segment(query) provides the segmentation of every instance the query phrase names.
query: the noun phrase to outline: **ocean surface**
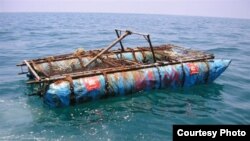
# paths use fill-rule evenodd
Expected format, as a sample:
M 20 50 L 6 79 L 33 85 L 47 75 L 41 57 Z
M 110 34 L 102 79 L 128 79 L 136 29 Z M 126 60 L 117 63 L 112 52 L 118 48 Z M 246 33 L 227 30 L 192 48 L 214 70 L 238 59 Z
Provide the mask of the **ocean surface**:
M 152 141 L 172 139 L 172 124 L 250 124 L 250 20 L 202 17 L 194 17 L 159 15 L 125 14 L 58 13 L 0 13 L 0 140 L 92 140 L 120 141 L 131 140 L 141 140 Z M 153 90 L 123 97 L 118 97 L 91 102 L 71 107 L 51 109 L 44 104 L 42 98 L 35 96 L 28 96 L 30 90 L 25 83 L 27 79 L 25 75 L 19 76 L 20 68 L 14 66 L 25 59 L 30 59 L 39 57 L 72 52 L 81 47 L 86 50 L 105 47 L 116 38 L 114 28 L 127 29 L 141 32 L 150 33 L 153 45 L 168 43 L 195 49 L 211 52 L 218 58 L 232 59 L 231 65 L 216 81 L 207 85 L 200 85 L 185 89 L 181 88 L 173 90 L 169 89 Z M 142 37 L 132 36 L 125 40 L 124 44 L 130 47 L 148 45 Z

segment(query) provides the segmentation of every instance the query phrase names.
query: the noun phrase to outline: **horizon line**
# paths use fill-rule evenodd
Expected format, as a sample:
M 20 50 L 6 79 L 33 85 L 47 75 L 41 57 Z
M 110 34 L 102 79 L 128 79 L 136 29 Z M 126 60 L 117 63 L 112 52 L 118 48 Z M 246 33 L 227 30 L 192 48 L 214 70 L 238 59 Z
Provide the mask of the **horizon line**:
M 126 14 L 143 15 L 154 15 L 171 16 L 175 16 L 192 17 L 197 17 L 214 18 L 218 18 L 235 19 L 246 20 L 250 20 L 250 18 L 244 17 L 232 17 L 224 16 L 226 17 L 218 16 L 210 16 L 194 15 L 188 15 L 176 14 L 172 14 L 156 13 L 143 13 L 137 12 L 133 13 L 127 12 L 129 13 L 123 12 L 91 12 L 75 11 L 0 11 L 0 15 L 2 13 L 76 13 L 93 14 Z

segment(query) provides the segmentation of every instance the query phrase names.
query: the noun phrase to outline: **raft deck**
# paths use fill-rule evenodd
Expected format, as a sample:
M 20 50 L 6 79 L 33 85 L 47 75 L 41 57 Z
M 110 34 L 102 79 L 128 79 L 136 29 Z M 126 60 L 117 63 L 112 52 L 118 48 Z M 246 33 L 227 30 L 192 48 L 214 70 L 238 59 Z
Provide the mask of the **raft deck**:
M 101 74 L 106 74 L 110 73 L 126 71 L 159 66 L 171 65 L 180 63 L 202 61 L 206 61 L 214 58 L 214 54 L 207 53 L 200 51 L 188 49 L 170 44 L 165 45 L 153 46 L 150 40 L 149 34 L 145 34 L 128 31 L 115 30 L 118 38 L 110 45 L 107 48 L 85 51 L 83 49 L 79 49 L 72 53 L 41 58 L 29 60 L 25 60 L 20 64 L 16 65 L 21 67 L 21 74 L 30 74 L 30 80 L 26 83 L 36 83 L 53 82 L 59 80 L 65 79 L 69 77 L 72 79 L 83 77 L 91 76 Z M 122 41 L 126 36 L 131 34 L 135 34 L 143 36 L 147 41 L 149 43 L 149 47 L 124 48 Z M 121 49 L 115 50 L 109 50 L 118 43 L 120 43 Z M 23 71 L 23 66 L 27 67 L 29 71 Z

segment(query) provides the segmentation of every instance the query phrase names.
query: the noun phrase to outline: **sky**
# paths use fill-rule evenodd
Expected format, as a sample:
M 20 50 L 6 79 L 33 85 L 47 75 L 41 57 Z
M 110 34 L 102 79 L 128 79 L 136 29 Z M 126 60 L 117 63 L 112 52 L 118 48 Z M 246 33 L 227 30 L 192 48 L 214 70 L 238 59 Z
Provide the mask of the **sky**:
M 175 15 L 196 16 L 219 17 L 241 18 L 245 18 L 250 19 L 250 0 L 0 0 L 0 12 L 75 12 L 114 13 L 128 13 L 151 14 L 158 14 Z

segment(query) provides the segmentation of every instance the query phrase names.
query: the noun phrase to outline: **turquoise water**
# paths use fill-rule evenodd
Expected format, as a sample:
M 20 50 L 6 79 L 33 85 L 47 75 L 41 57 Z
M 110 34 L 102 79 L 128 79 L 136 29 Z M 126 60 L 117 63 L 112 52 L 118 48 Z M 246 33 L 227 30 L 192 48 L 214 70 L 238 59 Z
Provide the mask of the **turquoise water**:
M 250 79 L 249 75 L 250 65 L 250 20 L 236 19 L 174 16 L 123 14 L 84 14 L 78 13 L 64 14 L 38 13 L 34 14 L 26 13 L 16 13 L 8 14 L 0 14 L 0 126 L 0 140 L 69 140 L 172 140 L 172 124 L 250 124 Z M 167 89 L 142 92 L 133 95 L 102 100 L 71 107 L 58 109 L 51 109 L 44 105 L 41 98 L 27 96 L 30 92 L 25 83 L 26 77 L 17 75 L 19 69 L 15 65 L 23 60 L 56 54 L 71 52 L 80 47 L 91 49 L 104 47 L 115 39 L 114 28 L 119 28 L 150 33 L 154 45 L 169 43 L 206 51 L 214 53 L 217 58 L 233 59 L 231 65 L 215 82 L 208 85 L 201 85 L 186 89 L 171 90 Z M 124 41 L 127 46 L 148 45 L 142 38 L 133 36 Z

